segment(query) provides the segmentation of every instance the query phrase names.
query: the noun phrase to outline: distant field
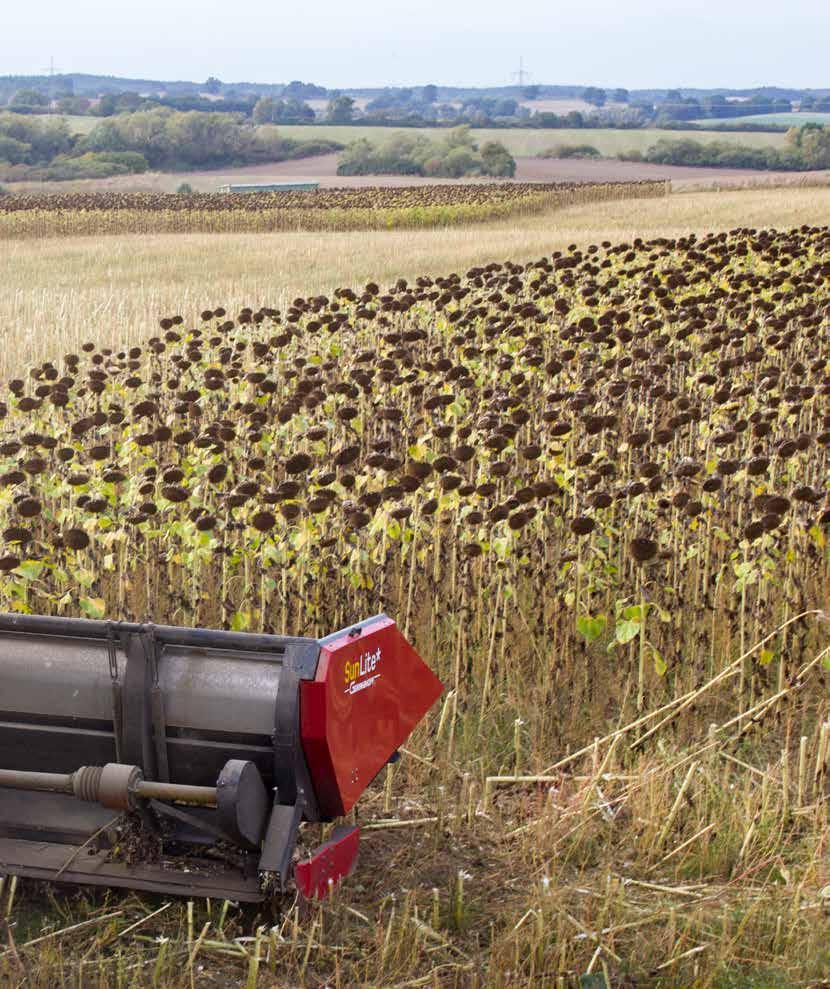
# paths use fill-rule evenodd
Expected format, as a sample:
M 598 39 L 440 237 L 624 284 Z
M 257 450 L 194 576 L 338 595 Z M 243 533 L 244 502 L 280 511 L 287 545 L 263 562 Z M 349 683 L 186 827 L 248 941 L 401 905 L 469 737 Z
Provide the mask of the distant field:
M 305 101 L 316 113 L 324 112 L 327 108 L 329 101 L 326 97 L 322 99 L 309 99 Z M 353 97 L 356 109 L 362 112 L 370 100 L 365 97 Z
M 560 145 L 575 144 L 591 144 L 605 156 L 611 157 L 633 150 L 644 151 L 660 139 L 677 137 L 681 132 L 653 129 L 631 130 L 582 128 L 572 129 L 486 128 L 474 130 L 476 141 L 498 140 L 504 143 L 513 155 L 528 157 L 535 156 Z M 299 139 L 321 138 L 347 143 L 362 138 L 378 141 L 402 128 L 389 127 L 326 125 L 285 125 L 278 128 L 284 136 Z M 693 136 L 699 140 L 722 140 L 757 147 L 781 146 L 786 138 L 783 134 L 769 133 L 726 133 L 714 131 L 696 131 Z M 791 114 L 778 117 L 739 118 L 745 120 L 762 120 L 789 123 L 789 116 L 802 123 L 812 119 L 830 121 L 830 114 Z M 99 117 L 65 116 L 65 120 L 76 133 L 88 133 L 99 121 Z M 446 128 L 412 128 L 406 130 L 432 137 L 446 133 Z
M 484 129 L 472 132 L 479 143 L 489 140 L 500 140 L 514 156 L 534 156 L 560 145 L 573 144 L 591 144 L 603 155 L 611 157 L 633 150 L 644 151 L 662 137 L 670 139 L 678 136 L 678 132 L 654 129 L 632 130 L 604 129 L 567 129 L 545 130 L 526 128 Z M 401 128 L 323 125 L 312 126 L 283 126 L 279 128 L 283 136 L 301 139 L 314 137 L 347 143 L 362 138 L 377 142 L 392 133 L 399 132 Z M 726 134 L 717 132 L 697 131 L 694 136 L 699 140 L 715 139 L 731 141 L 755 147 L 780 147 L 786 138 L 783 134 L 757 133 Z M 412 128 L 413 132 L 433 137 L 446 133 L 444 128 Z
M 520 100 L 520 105 L 537 112 L 551 112 L 560 115 L 565 115 L 570 112 L 579 112 L 585 114 L 595 112 L 597 108 L 581 99 L 562 100 L 541 98 L 536 100 Z M 606 109 L 619 109 L 621 104 L 607 103 Z
M 75 133 L 87 134 L 100 122 L 102 118 L 97 117 L 74 115 L 67 115 L 62 118 L 68 125 L 71 131 Z
M 707 118 L 695 121 L 695 123 L 704 125 L 742 123 L 764 123 L 776 125 L 798 126 L 810 123 L 816 123 L 830 125 L 830 113 L 791 112 L 793 113 L 750 115 L 740 117 L 720 118 Z

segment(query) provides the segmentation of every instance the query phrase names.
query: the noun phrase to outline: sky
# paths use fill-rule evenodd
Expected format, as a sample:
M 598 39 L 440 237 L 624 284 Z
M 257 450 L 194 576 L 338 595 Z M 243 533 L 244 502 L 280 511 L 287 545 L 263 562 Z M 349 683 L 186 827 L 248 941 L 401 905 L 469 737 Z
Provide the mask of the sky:
M 532 82 L 628 87 L 720 87 L 747 88 L 766 84 L 805 88 L 830 88 L 830 4 L 824 0 L 792 0 L 783 4 L 766 0 L 684 0 L 659 3 L 642 0 L 594 0 L 564 4 L 551 0 L 313 0 L 137 0 L 40 0 L 36 3 L 0 0 L 0 75 L 44 73 L 53 58 L 56 70 L 159 79 L 203 80 L 212 74 L 227 82 L 285 82 L 296 79 L 331 87 L 415 86 L 430 83 L 459 86 L 511 85 L 521 57 Z

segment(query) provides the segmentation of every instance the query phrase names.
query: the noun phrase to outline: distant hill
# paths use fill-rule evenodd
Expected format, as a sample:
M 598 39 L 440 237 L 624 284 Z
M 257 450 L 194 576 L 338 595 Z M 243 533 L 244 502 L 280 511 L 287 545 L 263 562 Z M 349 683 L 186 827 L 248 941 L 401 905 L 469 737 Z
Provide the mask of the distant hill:
M 52 98 L 68 95 L 94 97 L 109 93 L 137 92 L 143 95 L 186 97 L 206 92 L 225 97 L 248 95 L 280 97 L 286 95 L 301 99 L 323 98 L 327 97 L 327 89 L 315 85 L 298 82 L 271 84 L 245 82 L 225 83 L 218 80 L 202 82 L 182 80 L 159 80 L 75 73 L 48 75 L 26 75 L 0 76 L 0 104 L 7 103 L 18 90 L 30 88 L 37 90 Z
M 227 98 L 250 96 L 291 97 L 304 100 L 325 99 L 338 92 L 366 99 L 372 99 L 389 90 L 383 87 L 330 89 L 310 83 L 295 81 L 287 83 L 224 82 L 217 79 L 203 82 L 184 80 L 165 80 L 109 76 L 81 73 L 66 73 L 51 75 L 20 75 L 0 76 L 0 104 L 6 104 L 19 89 L 33 88 L 52 98 L 68 95 L 93 97 L 106 93 L 136 92 L 141 94 L 186 97 L 206 92 Z M 713 96 L 722 96 L 735 99 L 761 96 L 770 100 L 799 100 L 808 95 L 817 97 L 830 96 L 830 88 L 805 89 L 766 86 L 749 89 L 714 88 L 710 89 L 633 89 L 628 92 L 632 102 L 662 103 L 669 92 L 680 93 L 682 97 L 702 99 Z M 518 86 L 484 87 L 449 87 L 437 85 L 437 101 L 447 102 L 479 97 L 516 97 L 520 91 Z M 588 84 L 542 85 L 534 86 L 538 98 L 550 100 L 579 100 Z

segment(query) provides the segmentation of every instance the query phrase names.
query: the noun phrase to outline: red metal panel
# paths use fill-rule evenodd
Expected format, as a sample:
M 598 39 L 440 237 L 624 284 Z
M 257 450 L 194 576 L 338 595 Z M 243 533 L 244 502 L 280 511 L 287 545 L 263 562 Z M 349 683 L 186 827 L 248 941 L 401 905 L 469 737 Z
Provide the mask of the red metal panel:
M 301 727 L 302 743 L 321 813 L 327 818 L 346 814 L 374 778 L 409 735 L 443 691 L 443 686 L 401 634 L 393 620 L 383 617 L 360 629 L 358 634 L 347 633 L 324 646 L 321 651 L 315 680 L 301 682 Z
M 336 885 L 340 880 L 351 873 L 357 858 L 359 843 L 359 828 L 353 827 L 336 828 L 331 839 L 318 848 L 309 859 L 296 863 L 294 871 L 297 888 L 307 898 L 322 898 L 327 895 L 332 885 Z

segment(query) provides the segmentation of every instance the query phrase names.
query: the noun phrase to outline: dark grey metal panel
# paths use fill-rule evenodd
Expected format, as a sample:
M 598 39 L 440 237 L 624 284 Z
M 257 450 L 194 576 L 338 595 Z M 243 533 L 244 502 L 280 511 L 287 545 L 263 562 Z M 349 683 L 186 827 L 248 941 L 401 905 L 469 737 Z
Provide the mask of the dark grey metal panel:
M 122 759 L 142 767 L 147 779 L 157 778 L 166 757 L 172 781 L 213 785 L 226 760 L 253 757 L 267 781 L 274 780 L 273 741 L 281 673 L 286 659 L 316 657 L 319 650 L 314 640 L 220 633 L 202 636 L 195 631 L 89 622 L 83 620 L 31 618 L 23 624 L 14 616 L 0 616 L 0 767 L 10 769 L 71 772 L 82 764 L 99 764 L 116 759 L 112 670 L 119 678 L 123 733 Z M 269 747 L 270 758 L 263 758 L 262 741 Z M 189 736 L 188 743 L 174 741 Z
M 227 631 L 200 628 L 196 629 L 180 627 L 123 622 L 0 613 L 0 632 L 21 632 L 42 635 L 71 636 L 81 638 L 105 639 L 113 635 L 118 638 L 152 629 L 163 642 L 190 644 L 196 646 L 281 653 L 291 647 L 316 641 L 307 638 Z
M 167 746 L 171 780 L 201 786 L 215 786 L 218 777 L 227 762 L 232 759 L 250 761 L 255 764 L 267 786 L 272 785 L 274 770 L 274 760 L 273 749 L 237 743 L 216 742 L 178 738 L 168 738 Z
M 288 880 L 293 852 L 295 847 L 298 828 L 303 816 L 303 805 L 298 803 L 293 805 L 279 804 L 274 806 L 271 813 L 259 863 L 259 869 L 263 872 L 278 873 L 282 888 Z
M 117 816 L 115 812 L 99 805 L 82 801 L 68 795 L 7 789 L 0 791 L 0 834 L 17 837 L 37 837 L 56 842 L 82 842 Z
M 106 852 L 90 854 L 77 846 L 40 841 L 0 838 L 0 873 L 33 878 L 46 881 L 53 880 L 77 884 L 127 888 L 178 896 L 219 898 L 247 902 L 261 902 L 264 898 L 258 875 L 246 878 L 238 870 L 217 861 L 201 862 L 196 859 L 176 860 L 136 866 L 110 861 Z M 63 868 L 75 851 L 79 852 L 68 867 Z
M 72 773 L 81 765 L 102 765 L 115 760 L 115 745 L 112 733 L 92 730 L 9 722 L 0 722 L 0 768 L 46 772 Z

